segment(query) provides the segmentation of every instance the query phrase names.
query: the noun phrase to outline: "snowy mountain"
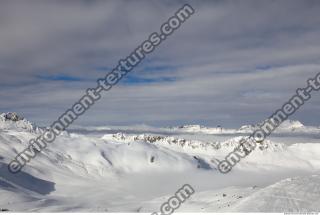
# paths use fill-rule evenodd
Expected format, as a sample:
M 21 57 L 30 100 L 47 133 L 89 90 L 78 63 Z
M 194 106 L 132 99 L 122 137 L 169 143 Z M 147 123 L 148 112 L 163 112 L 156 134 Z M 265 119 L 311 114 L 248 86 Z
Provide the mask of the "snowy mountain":
M 113 132 L 114 128 L 107 130 L 90 128 L 93 132 L 72 132 L 60 136 L 44 151 L 34 159 L 18 174 L 8 173 L 7 165 L 15 155 L 28 146 L 28 140 L 36 137 L 43 131 L 29 121 L 16 116 L 2 114 L 0 120 L 0 208 L 11 211 L 36 212 L 34 211 L 49 212 L 76 211 L 83 212 L 148 212 L 159 211 L 159 207 L 182 185 L 188 183 L 194 187 L 196 193 L 179 208 L 178 212 L 235 212 L 258 211 L 264 212 L 319 211 L 320 157 L 320 139 L 312 133 L 303 139 L 292 136 L 283 136 L 275 139 L 271 138 L 258 145 L 257 149 L 244 159 L 229 174 L 221 174 L 217 169 L 217 163 L 239 145 L 239 141 L 245 134 L 235 131 L 228 134 L 200 126 L 188 126 L 170 129 L 138 127 L 132 128 L 121 128 L 122 132 Z M 284 129 L 303 129 L 307 127 L 294 121 L 284 125 Z
M 0 116 L 0 129 L 4 130 L 5 129 L 9 130 L 11 129 L 23 131 L 35 132 L 39 132 L 41 129 L 39 128 L 34 124 L 20 116 L 16 113 L 13 113 L 9 112 L 7 113 L 1 113 Z
M 200 133 L 214 134 L 229 133 L 234 133 L 237 131 L 234 129 L 230 129 L 224 128 L 218 125 L 218 126 L 214 128 L 212 127 L 207 127 L 199 125 L 184 125 L 177 127 L 173 127 L 172 129 L 176 131 L 188 132 L 193 133 L 197 132 Z
M 176 131 L 186 132 L 191 133 L 196 133 L 217 134 L 235 134 L 252 133 L 257 129 L 259 128 L 259 124 L 255 125 L 253 124 L 251 125 L 244 125 L 237 129 L 224 128 L 220 126 L 218 126 L 214 128 L 210 127 L 206 127 L 199 125 L 184 125 L 177 127 L 173 127 L 172 129 Z M 308 126 L 303 125 L 302 123 L 296 120 L 285 120 L 285 121 L 281 123 L 279 127 L 273 132 L 276 133 L 286 133 L 288 132 L 293 133 L 297 133 L 301 132 L 306 133 L 320 133 L 320 127 Z

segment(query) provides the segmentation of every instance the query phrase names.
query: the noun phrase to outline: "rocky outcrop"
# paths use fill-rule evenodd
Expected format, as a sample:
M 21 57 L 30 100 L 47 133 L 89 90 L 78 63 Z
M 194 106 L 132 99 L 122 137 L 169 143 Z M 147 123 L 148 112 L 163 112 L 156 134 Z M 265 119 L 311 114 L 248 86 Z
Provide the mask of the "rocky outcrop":
M 17 113 L 13 112 L 10 112 L 2 114 L 5 120 L 8 121 L 6 120 L 15 121 L 13 122 L 19 121 L 24 119 L 24 117 L 18 115 Z
M 40 132 L 39 128 L 32 123 L 16 113 L 12 112 L 7 112 L 9 113 L 4 113 L 0 114 L 0 129 L 10 129 L 33 132 Z

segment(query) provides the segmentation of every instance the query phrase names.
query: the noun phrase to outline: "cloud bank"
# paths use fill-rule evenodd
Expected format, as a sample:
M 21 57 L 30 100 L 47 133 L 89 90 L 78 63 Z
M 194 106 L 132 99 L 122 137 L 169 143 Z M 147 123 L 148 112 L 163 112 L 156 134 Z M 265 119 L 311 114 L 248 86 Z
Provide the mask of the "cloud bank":
M 196 11 L 194 15 L 118 85 L 109 92 L 90 111 L 76 122 L 85 125 L 123 125 L 144 123 L 154 125 L 175 125 L 185 123 L 197 123 L 214 126 L 219 125 L 236 127 L 242 124 L 255 123 L 267 117 L 294 93 L 296 88 L 305 86 L 305 81 L 320 71 L 320 14 L 320 2 L 315 0 L 303 1 L 294 0 L 274 1 L 267 0 L 259 1 L 250 0 L 240 1 L 73 1 L 8 1 L 0 1 L 0 111 L 17 111 L 38 124 L 47 125 L 53 121 L 84 93 L 85 88 L 95 86 L 95 79 L 102 77 L 116 65 L 118 60 L 127 56 L 143 41 L 185 3 L 192 5 Z M 296 114 L 295 118 L 307 124 L 320 125 L 317 115 L 320 103 L 320 96 L 314 93 L 312 100 Z

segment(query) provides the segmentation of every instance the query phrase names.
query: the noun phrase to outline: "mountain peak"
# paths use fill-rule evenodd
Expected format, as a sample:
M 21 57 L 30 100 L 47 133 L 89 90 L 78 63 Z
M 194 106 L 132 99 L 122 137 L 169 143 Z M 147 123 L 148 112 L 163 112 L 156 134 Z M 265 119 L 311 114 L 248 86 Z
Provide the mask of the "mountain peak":
M 0 114 L 0 129 L 14 129 L 32 131 L 36 131 L 37 129 L 37 127 L 32 123 L 20 115 L 14 112 L 6 112 L 8 113 L 4 113 Z
M 24 119 L 25 118 L 19 115 L 15 112 L 7 112 L 9 113 L 4 113 L 0 115 L 4 118 L 5 121 L 15 121 L 13 122 L 19 121 Z

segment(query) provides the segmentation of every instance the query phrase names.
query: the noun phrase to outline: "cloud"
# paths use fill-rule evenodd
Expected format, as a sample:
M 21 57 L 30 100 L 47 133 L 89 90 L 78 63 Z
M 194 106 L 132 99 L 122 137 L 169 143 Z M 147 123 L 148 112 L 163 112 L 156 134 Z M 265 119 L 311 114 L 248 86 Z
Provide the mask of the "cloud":
M 301 1 L 295 0 L 273 1 L 266 0 L 262 1 L 247 0 L 239 2 L 233 1 L 140 1 L 134 2 L 124 1 L 25 1 L 1 1 L 0 6 L 0 100 L 0 111 L 18 111 L 39 124 L 49 124 L 77 100 L 87 87 L 94 87 L 96 79 L 102 76 L 117 65 L 117 61 L 126 57 L 143 41 L 186 2 L 190 3 L 197 12 L 150 55 L 122 82 L 105 95 L 102 100 L 79 120 L 79 124 L 123 124 L 144 123 L 156 125 L 167 125 L 185 123 L 199 123 L 209 125 L 239 126 L 240 124 L 257 122 L 268 116 L 293 94 L 297 87 L 303 87 L 307 79 L 315 75 L 319 70 L 320 49 L 318 39 L 320 35 L 320 17 L 318 12 L 320 8 L 318 1 Z M 312 124 L 320 124 L 313 116 L 319 104 L 319 97 L 315 93 L 311 102 L 295 115 L 301 121 Z

